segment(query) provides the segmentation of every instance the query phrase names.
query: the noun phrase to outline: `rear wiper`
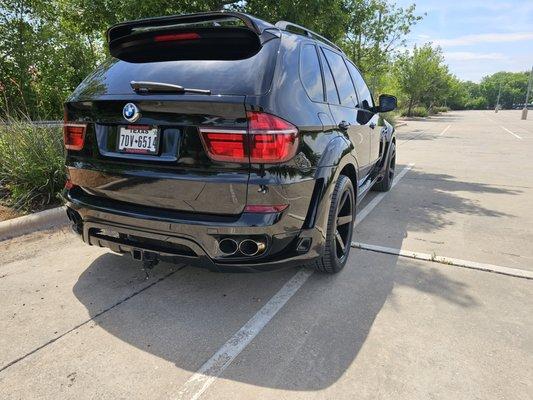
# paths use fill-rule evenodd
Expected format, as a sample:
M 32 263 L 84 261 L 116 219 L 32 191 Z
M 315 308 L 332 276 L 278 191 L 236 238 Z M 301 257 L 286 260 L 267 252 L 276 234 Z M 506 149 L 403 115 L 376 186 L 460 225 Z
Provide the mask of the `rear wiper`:
M 133 90 L 139 93 L 193 93 L 210 95 L 212 91 L 208 90 L 191 88 L 184 88 L 183 86 L 165 83 L 158 82 L 140 81 L 131 81 L 130 84 Z

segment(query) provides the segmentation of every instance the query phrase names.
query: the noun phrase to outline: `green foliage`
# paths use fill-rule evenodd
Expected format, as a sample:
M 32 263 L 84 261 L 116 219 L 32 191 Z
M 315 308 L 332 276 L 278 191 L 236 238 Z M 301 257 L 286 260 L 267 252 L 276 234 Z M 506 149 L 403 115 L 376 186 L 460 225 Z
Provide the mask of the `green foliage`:
M 399 117 L 399 113 L 397 109 L 396 111 L 390 112 L 384 114 L 380 114 L 378 122 L 378 126 L 384 126 L 384 120 L 391 124 L 392 126 L 396 126 L 398 117 Z
M 38 208 L 57 201 L 57 195 L 63 187 L 65 181 L 64 154 L 61 127 L 39 127 L 34 125 L 28 120 L 15 120 L 11 119 L 6 121 L 0 121 L 0 194 L 3 202 L 17 209 L 28 210 Z
M 422 106 L 416 106 L 418 107 L 413 107 L 411 110 L 407 109 L 402 109 L 400 112 L 401 116 L 406 117 L 426 117 L 430 114 L 427 108 Z
M 349 0 L 344 3 L 348 17 L 345 34 L 342 42 L 342 46 L 345 52 L 365 75 L 367 82 L 373 91 L 384 93 L 380 90 L 386 84 L 385 80 L 386 72 L 389 68 L 397 48 L 405 45 L 407 35 L 413 26 L 421 20 L 422 16 L 416 15 L 414 3 L 406 8 L 399 7 L 386 0 Z
M 479 85 L 479 92 L 486 100 L 488 108 L 494 108 L 498 97 L 498 93 L 501 87 L 500 100 L 500 105 L 504 108 L 511 108 L 514 103 L 523 103 L 525 100 L 525 95 L 527 88 L 529 74 L 526 72 L 511 73 L 513 72 L 499 72 L 490 76 L 484 77 Z
M 482 109 L 486 109 L 489 107 L 489 103 L 487 99 L 484 97 L 480 96 L 478 97 L 470 98 L 466 101 L 465 105 L 465 109 L 478 109 L 478 110 Z
M 407 101 L 405 105 L 407 110 L 407 115 L 411 116 L 414 107 L 419 104 L 425 104 L 430 108 L 441 99 L 447 97 L 449 91 L 450 79 L 450 75 L 444 61 L 440 48 L 433 48 L 429 43 L 421 47 L 415 46 L 412 53 L 406 52 L 400 55 L 395 64 L 394 74 L 400 89 L 405 95 Z
M 450 111 L 450 107 L 444 106 L 434 106 L 431 111 L 434 113 L 445 113 Z

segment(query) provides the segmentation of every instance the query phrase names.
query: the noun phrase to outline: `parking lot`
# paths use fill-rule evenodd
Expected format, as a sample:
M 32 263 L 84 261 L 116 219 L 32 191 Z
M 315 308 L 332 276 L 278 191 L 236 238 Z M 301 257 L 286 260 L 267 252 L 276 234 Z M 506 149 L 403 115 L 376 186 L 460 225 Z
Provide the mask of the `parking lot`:
M 448 113 L 428 119 L 411 121 L 398 129 L 398 162 L 395 186 L 388 194 L 371 193 L 360 206 L 353 240 L 360 248 L 353 248 L 347 267 L 335 276 L 321 275 L 306 269 L 291 269 L 267 273 L 243 274 L 214 273 L 181 265 L 159 264 L 147 281 L 138 263 L 103 249 L 86 246 L 67 228 L 36 233 L 0 243 L 0 399 L 61 399 L 65 398 L 130 399 L 532 399 L 533 387 L 533 280 L 528 279 L 533 271 L 533 115 L 526 121 L 520 121 L 520 111 L 471 111 Z M 428 255 L 439 262 L 416 259 Z

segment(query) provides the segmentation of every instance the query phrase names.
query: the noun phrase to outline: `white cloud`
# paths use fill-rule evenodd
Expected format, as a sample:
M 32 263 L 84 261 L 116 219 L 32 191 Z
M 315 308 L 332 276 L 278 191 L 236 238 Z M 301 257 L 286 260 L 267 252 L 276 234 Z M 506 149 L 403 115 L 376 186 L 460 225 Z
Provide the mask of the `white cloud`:
M 533 32 L 524 32 L 520 33 L 500 33 L 478 34 L 466 35 L 451 39 L 437 39 L 432 42 L 443 47 L 465 46 L 482 43 L 509 42 L 514 42 L 528 40 L 533 40 Z
M 504 60 L 507 58 L 501 53 L 486 53 L 464 52 L 445 52 L 444 55 L 447 61 L 468 61 L 491 60 Z

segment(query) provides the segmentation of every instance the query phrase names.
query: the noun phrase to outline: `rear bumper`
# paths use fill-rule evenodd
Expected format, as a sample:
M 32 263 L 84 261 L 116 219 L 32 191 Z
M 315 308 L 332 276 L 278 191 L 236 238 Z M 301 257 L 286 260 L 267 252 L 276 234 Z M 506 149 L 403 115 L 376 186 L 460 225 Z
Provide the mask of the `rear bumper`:
M 291 223 L 285 223 L 287 217 L 281 213 L 264 214 L 244 213 L 237 216 L 217 216 L 179 213 L 115 202 L 88 195 L 78 187 L 65 193 L 69 217 L 74 223 L 75 229 L 87 244 L 108 248 L 118 253 L 130 254 L 137 259 L 155 257 L 162 260 L 174 262 L 181 262 L 220 271 L 261 271 L 306 264 L 323 254 L 324 236 L 319 228 L 290 230 Z M 259 238 L 268 244 L 264 253 L 255 257 L 235 256 L 223 256 L 218 247 L 218 241 L 223 237 L 242 238 Z

